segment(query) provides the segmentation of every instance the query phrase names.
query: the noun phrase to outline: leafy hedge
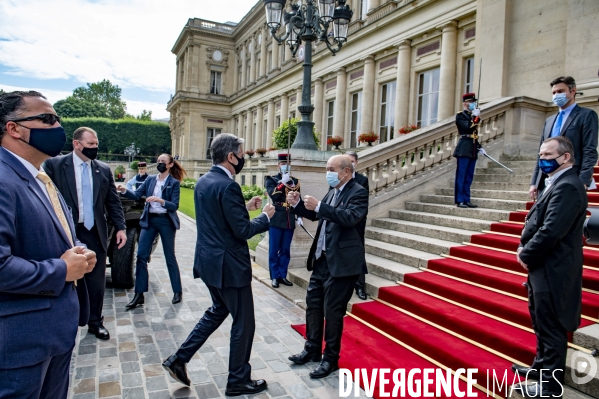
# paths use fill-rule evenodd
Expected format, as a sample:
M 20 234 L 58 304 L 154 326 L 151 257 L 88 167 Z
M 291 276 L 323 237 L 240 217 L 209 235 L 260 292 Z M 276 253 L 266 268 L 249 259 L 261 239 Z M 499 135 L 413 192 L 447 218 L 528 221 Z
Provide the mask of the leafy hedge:
M 157 156 L 165 152 L 170 153 L 171 149 L 171 142 L 170 129 L 168 125 L 160 122 L 146 121 L 142 121 L 134 119 L 126 119 L 114 120 L 103 118 L 64 118 L 61 124 L 65 129 L 67 136 L 67 142 L 63 151 L 72 151 L 72 138 L 74 130 L 82 126 L 88 127 L 94 130 L 98 133 L 100 153 L 123 154 L 125 148 L 129 146 L 133 143 L 139 148 L 142 155 L 150 155 Z
M 263 195 L 264 189 L 256 185 L 249 186 L 247 185 L 242 185 L 241 188 L 243 196 L 246 201 L 256 196 L 264 197 Z M 195 187 L 196 181 L 187 177 L 186 179 L 180 183 L 180 187 L 183 188 L 194 189 Z
M 282 123 L 280 127 L 274 130 L 273 135 L 273 140 L 275 148 L 280 150 L 287 149 L 288 145 L 288 133 L 290 129 L 291 134 L 291 138 L 290 143 L 293 144 L 297 133 L 297 122 L 301 119 L 291 119 L 290 122 L 286 120 Z M 314 138 L 318 148 L 320 144 L 320 133 L 316 132 L 315 128 L 313 128 L 313 132 Z

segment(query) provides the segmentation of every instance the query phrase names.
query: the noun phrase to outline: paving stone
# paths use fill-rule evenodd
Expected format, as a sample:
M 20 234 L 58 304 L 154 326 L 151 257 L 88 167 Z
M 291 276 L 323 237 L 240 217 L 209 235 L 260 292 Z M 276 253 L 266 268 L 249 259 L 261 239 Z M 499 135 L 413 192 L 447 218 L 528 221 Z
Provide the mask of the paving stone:
M 115 347 L 113 348 L 104 348 L 100 349 L 99 354 L 99 355 L 101 358 L 112 357 L 117 356 L 117 348 Z
M 146 378 L 146 388 L 148 392 L 156 391 L 169 388 L 168 387 L 165 377 L 163 376 L 156 376 L 158 377 L 154 377 Z
M 199 385 L 195 387 L 199 399 L 220 398 L 221 396 L 220 392 L 214 384 L 202 384 L 204 385 Z
M 105 382 L 118 381 L 120 380 L 120 374 L 118 369 L 108 369 L 104 370 L 99 371 L 99 382 L 101 383 Z
M 124 389 L 123 392 L 123 399 L 145 399 L 146 397 L 145 393 L 143 389 L 144 388 L 133 388 L 131 389 Z
M 140 366 L 138 362 L 123 362 L 125 363 L 121 363 L 121 367 L 122 371 L 124 374 L 128 373 L 132 373 L 140 371 Z
M 124 374 L 122 378 L 123 387 L 125 388 L 129 388 L 133 387 L 142 386 L 143 384 L 141 373 L 132 373 L 128 374 Z
M 75 382 L 74 387 L 74 393 L 79 394 L 83 393 L 92 392 L 95 390 L 95 379 L 93 378 L 86 378 L 88 379 L 83 379 Z
M 99 386 L 99 397 L 102 398 L 113 396 L 116 396 L 121 394 L 121 388 L 119 382 L 115 381 L 114 382 L 110 382 L 100 383 Z
M 268 394 L 272 397 L 277 397 L 282 396 L 287 394 L 287 392 L 279 382 L 268 382 L 267 380 L 268 386 Z
M 84 367 L 80 367 L 76 369 L 75 379 L 82 379 L 91 378 L 95 377 L 96 370 L 96 366 L 86 366 Z

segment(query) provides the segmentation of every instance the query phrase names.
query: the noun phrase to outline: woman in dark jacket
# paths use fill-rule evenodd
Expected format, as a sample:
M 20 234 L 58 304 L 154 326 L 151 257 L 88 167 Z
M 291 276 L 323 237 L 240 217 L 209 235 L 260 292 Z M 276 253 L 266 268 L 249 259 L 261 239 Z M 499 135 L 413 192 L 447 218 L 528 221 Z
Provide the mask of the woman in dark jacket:
M 179 269 L 175 254 L 175 235 L 180 226 L 177 210 L 179 206 L 180 190 L 180 183 L 186 173 L 179 163 L 169 154 L 163 154 L 158 157 L 157 168 L 160 174 L 149 176 L 136 191 L 128 190 L 120 184 L 117 189 L 126 198 L 137 200 L 146 196 L 146 204 L 140 220 L 141 231 L 139 238 L 136 269 L 135 296 L 125 308 L 132 309 L 144 303 L 144 292 L 148 291 L 149 278 L 147 264 L 155 237 L 160 234 L 172 288 L 174 295 L 172 301 L 173 305 L 182 301 L 182 289 Z

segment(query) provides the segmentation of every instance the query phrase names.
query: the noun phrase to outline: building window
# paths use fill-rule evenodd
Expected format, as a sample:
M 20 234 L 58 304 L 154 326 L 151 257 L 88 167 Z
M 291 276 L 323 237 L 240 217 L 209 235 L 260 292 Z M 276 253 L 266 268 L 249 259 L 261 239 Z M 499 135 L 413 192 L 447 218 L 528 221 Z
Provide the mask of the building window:
M 257 181 L 257 177 L 256 175 L 252 175 L 251 179 L 252 183 L 252 185 L 256 185 Z
M 280 54 L 281 64 L 282 66 L 284 62 L 285 62 L 286 50 L 285 46 L 280 46 L 280 51 L 279 49 Z
M 238 68 L 238 86 L 237 88 L 238 90 L 241 89 L 243 83 L 241 79 L 242 75 L 242 68 L 240 65 Z
M 207 131 L 206 159 L 211 159 L 210 149 L 212 141 L 217 135 L 221 133 L 221 129 L 212 128 L 208 128 Z
M 275 129 L 281 126 L 281 116 L 276 116 L 275 124 L 275 126 L 276 124 Z
M 222 94 L 221 90 L 222 90 L 221 86 L 222 80 L 222 73 L 220 72 L 215 71 L 211 71 L 210 76 L 210 94 Z
M 262 135 L 263 139 L 262 148 L 268 149 L 270 146 L 268 142 L 267 144 L 267 130 L 268 124 L 267 120 L 264 120 L 263 123 L 263 131 L 262 129 L 263 134 Z
M 360 16 L 362 20 L 365 20 L 366 19 L 369 5 L 369 0 L 360 0 Z
M 259 52 L 256 57 L 256 65 L 255 71 L 256 78 L 253 80 L 257 80 L 257 78 L 260 73 L 261 55 Z
M 334 111 L 335 101 L 333 100 L 327 102 L 327 124 L 326 137 L 327 139 L 333 136 L 334 122 Z M 327 145 L 327 150 L 331 149 L 331 145 Z
M 251 80 L 250 73 L 251 73 L 251 69 L 250 62 L 248 62 L 248 64 L 246 68 L 246 86 L 250 84 Z
M 242 175 L 241 178 L 241 185 L 245 185 L 245 175 Z
M 268 62 L 267 67 L 268 65 L 268 71 L 271 71 L 273 68 L 273 59 L 272 46 L 270 46 L 268 52 L 268 59 L 267 57 Z
M 292 112 L 290 112 L 290 117 L 291 119 L 295 119 L 296 117 L 296 112 L 294 111 Z
M 474 77 L 474 57 L 465 60 L 464 67 L 464 93 L 469 93 L 474 91 L 474 85 L 473 87 Z
M 348 148 L 357 147 L 357 141 L 358 129 L 360 129 L 361 123 L 361 113 L 362 91 L 351 94 L 351 110 L 350 133 L 350 142 Z
M 396 82 L 390 82 L 381 86 L 380 116 L 380 125 L 379 136 L 380 144 L 394 138 L 394 120 L 395 104 Z
M 439 85 L 440 69 L 438 68 L 419 74 L 418 103 L 418 114 L 417 121 L 418 127 L 425 127 L 437 122 L 439 90 Z

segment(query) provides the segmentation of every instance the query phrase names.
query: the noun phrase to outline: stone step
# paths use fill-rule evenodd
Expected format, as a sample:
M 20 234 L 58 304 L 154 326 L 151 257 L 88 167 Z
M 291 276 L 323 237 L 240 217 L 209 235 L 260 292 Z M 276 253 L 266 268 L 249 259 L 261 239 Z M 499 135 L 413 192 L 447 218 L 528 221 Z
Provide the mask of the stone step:
M 503 154 L 501 154 L 498 160 L 502 162 L 536 162 L 538 157 L 534 156 L 510 156 Z
M 365 276 L 367 284 L 373 275 L 383 278 L 392 282 L 403 281 L 406 274 L 413 273 L 420 273 L 421 271 L 414 267 L 410 266 L 391 260 L 368 253 L 366 255 L 366 260 L 369 273 Z
M 392 209 L 388 212 L 390 218 L 409 222 L 424 223 L 428 225 L 433 225 L 459 229 L 464 229 L 470 231 L 476 231 L 489 230 L 492 223 L 496 222 L 498 220 L 481 220 L 476 218 L 455 216 L 444 214 L 423 212 L 401 209 Z
M 505 160 L 495 158 L 504 165 L 512 169 L 517 168 L 528 169 L 530 174 L 534 169 L 537 163 L 537 160 L 532 161 L 503 161 Z M 500 165 L 488 159 L 487 167 L 495 169 L 504 169 Z
M 443 253 L 448 253 L 451 246 L 456 246 L 455 242 L 403 232 L 371 226 L 366 228 L 365 236 L 368 238 L 379 241 L 430 253 L 439 255 Z
M 406 265 L 414 267 L 426 267 L 429 260 L 439 258 L 439 255 L 397 245 L 366 238 L 365 241 L 366 254 L 370 254 L 390 260 Z
M 531 179 L 531 175 L 529 174 L 524 175 L 508 174 L 486 174 L 476 173 L 474 176 L 474 182 L 499 182 L 522 183 L 520 184 L 526 183 L 530 183 Z
M 532 176 L 533 170 L 534 172 L 534 168 L 523 168 L 519 167 L 509 168 L 513 170 L 513 173 L 501 167 L 496 167 L 492 168 L 488 167 L 489 168 L 484 168 L 476 169 L 476 173 L 489 174 L 495 174 L 518 175 L 525 175 Z
M 372 221 L 372 226 L 396 231 L 403 232 L 449 241 L 456 243 L 460 243 L 466 241 L 470 241 L 471 235 L 479 233 L 481 231 L 473 231 L 456 228 L 448 227 L 436 224 L 431 224 L 402 220 L 391 218 L 377 218 Z
M 519 201 L 504 199 L 500 199 L 478 198 L 472 197 L 470 202 L 482 208 L 511 211 L 515 211 L 526 208 L 526 201 Z M 426 203 L 432 203 L 450 205 L 454 205 L 454 196 L 448 196 L 434 195 L 420 195 L 420 201 Z
M 529 201 L 530 199 L 528 191 L 516 191 L 494 190 L 485 190 L 471 189 L 471 196 L 474 198 L 482 198 L 503 199 L 519 201 Z M 454 197 L 454 188 L 435 188 L 435 194 L 449 196 Z
M 514 191 L 519 191 L 528 192 L 530 186 L 530 182 L 526 183 L 496 182 L 482 182 L 474 181 L 470 189 L 483 190 L 491 190 Z M 454 179 L 450 179 L 450 184 L 453 188 L 454 183 Z
M 405 206 L 407 210 L 455 216 L 494 221 L 505 220 L 510 216 L 508 211 L 497 210 L 484 208 L 460 208 L 454 205 L 433 204 L 420 202 L 406 202 Z M 450 227 L 459 227 L 454 225 Z

